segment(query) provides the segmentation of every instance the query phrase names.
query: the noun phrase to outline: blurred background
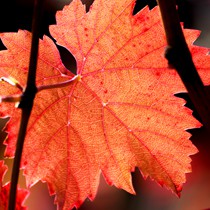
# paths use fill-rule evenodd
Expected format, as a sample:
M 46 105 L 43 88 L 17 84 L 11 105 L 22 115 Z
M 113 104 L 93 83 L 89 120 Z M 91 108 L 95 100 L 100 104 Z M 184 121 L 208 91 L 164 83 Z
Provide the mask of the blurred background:
M 150 180 L 144 180 L 137 169 L 132 175 L 134 185 L 137 195 L 131 195 L 122 190 L 107 185 L 102 176 L 97 196 L 93 202 L 87 199 L 79 209 L 80 210 L 142 210 L 199 210 L 210 209 L 210 157 L 209 153 L 210 147 L 210 138 L 204 127 L 197 129 L 187 130 L 192 134 L 191 141 L 196 145 L 200 152 L 192 157 L 192 161 L 193 173 L 187 175 L 187 183 L 185 184 L 180 198 L 178 198 L 168 190 L 159 186 L 158 184 Z M 185 28 L 202 30 L 200 37 L 196 40 L 195 44 L 204 47 L 210 47 L 209 36 L 210 38 L 210 0 L 204 0 L 200 1 L 192 0 L 177 0 L 180 15 L 180 19 L 184 24 Z M 31 30 L 31 25 L 33 10 L 33 0 L 11 0 L 5 1 L 1 0 L 0 5 L 0 32 L 14 32 L 21 29 Z M 46 183 L 39 182 L 31 188 L 31 193 L 25 203 L 29 210 L 55 210 L 54 200 L 54 196 L 49 196 L 47 185 Z M 46 34 L 50 36 L 48 28 L 49 24 L 55 24 L 55 13 L 71 2 L 71 0 L 45 0 L 44 15 L 42 25 L 41 35 Z M 57 46 L 60 52 L 63 61 L 67 68 L 75 72 L 76 66 L 75 58 L 64 48 Z M 133 13 L 134 15 L 142 8 L 147 5 L 152 9 L 156 4 L 156 0 L 138 0 Z M 5 147 L 2 142 L 6 136 L 5 132 L 0 132 L 0 155 L 2 160 Z M 10 167 L 5 177 L 4 183 L 9 182 L 11 174 L 12 160 L 6 160 L 6 164 Z M 179 97 L 184 97 L 187 101 L 187 106 L 193 109 L 192 105 L 186 94 L 180 94 Z M 88 10 L 94 0 L 82 0 Z M 25 181 L 21 171 L 20 180 L 20 186 L 25 187 Z M 0 121 L 0 130 L 2 130 L 8 118 Z M 4 49 L 3 45 L 0 41 L 0 49 Z M 197 114 L 194 110 L 194 116 L 197 117 Z

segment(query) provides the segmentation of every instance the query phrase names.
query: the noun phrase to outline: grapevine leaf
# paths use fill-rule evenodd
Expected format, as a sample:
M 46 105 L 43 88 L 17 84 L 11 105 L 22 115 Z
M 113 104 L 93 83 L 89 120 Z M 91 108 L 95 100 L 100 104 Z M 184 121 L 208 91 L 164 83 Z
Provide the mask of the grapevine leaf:
M 150 11 L 147 6 L 133 17 L 132 13 L 135 2 L 131 0 L 120 0 L 114 1 L 96 0 L 87 14 L 84 5 L 78 0 L 73 0 L 71 4 L 66 7 L 56 15 L 57 24 L 50 27 L 50 32 L 59 44 L 66 48 L 74 55 L 77 62 L 77 73 L 76 77 L 65 68 L 60 58 L 59 53 L 51 39 L 46 36 L 40 42 L 37 75 L 37 86 L 41 87 L 59 83 L 76 78 L 66 87 L 40 91 L 35 98 L 35 103 L 29 123 L 22 160 L 22 165 L 25 169 L 25 174 L 28 187 L 41 180 L 48 183 L 51 194 L 56 193 L 56 202 L 60 209 L 69 209 L 80 206 L 87 197 L 94 199 L 98 188 L 100 172 L 102 173 L 108 183 L 131 193 L 135 193 L 132 184 L 130 171 L 131 173 L 137 166 L 144 177 L 150 177 L 179 195 L 183 184 L 186 180 L 185 174 L 191 172 L 190 156 L 196 153 L 197 149 L 189 140 L 190 134 L 184 131 L 189 128 L 199 127 L 200 125 L 192 116 L 190 110 L 183 106 L 184 101 L 172 95 L 182 91 L 186 91 L 175 70 L 169 70 L 163 55 L 166 42 L 159 12 L 157 7 Z M 7 49 L 0 52 L 0 77 L 15 78 L 23 86 L 25 85 L 29 56 L 31 36 L 29 32 L 20 30 L 16 33 L 4 33 L 0 35 Z M 14 108 L 12 104 L 1 103 L 1 117 L 12 116 L 7 126 L 8 137 L 4 143 L 8 145 L 5 154 L 10 157 L 14 155 L 19 120 L 19 111 Z M 210 65 L 206 50 L 192 45 L 192 43 L 199 35 L 199 31 L 185 30 L 185 35 L 200 73 L 205 82 L 209 84 L 210 78 L 207 73 Z M 0 92 L 1 95 L 20 94 L 21 90 L 3 82 Z

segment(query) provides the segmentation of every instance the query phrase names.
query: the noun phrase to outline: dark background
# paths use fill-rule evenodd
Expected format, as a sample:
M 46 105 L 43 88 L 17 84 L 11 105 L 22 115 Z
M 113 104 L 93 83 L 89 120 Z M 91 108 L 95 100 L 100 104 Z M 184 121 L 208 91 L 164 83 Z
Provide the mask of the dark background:
M 210 140 L 209 136 L 203 127 L 199 129 L 195 129 L 188 131 L 193 134 L 191 140 L 197 146 L 200 151 L 197 155 L 193 156 L 193 173 L 187 175 L 187 182 L 185 185 L 180 199 L 164 188 L 162 188 L 150 180 L 143 180 L 140 173 L 137 170 L 133 175 L 133 180 L 137 195 L 133 196 L 123 191 L 107 185 L 102 178 L 97 196 L 94 202 L 86 201 L 79 210 L 126 210 L 135 210 L 139 209 L 148 210 L 198 210 L 210 208 L 210 160 L 209 156 Z M 180 18 L 186 28 L 202 30 L 200 37 L 196 40 L 195 44 L 205 47 L 210 47 L 210 0 L 204 0 L 200 1 L 194 0 L 177 0 L 179 10 Z M 14 32 L 21 29 L 31 30 L 31 26 L 33 10 L 33 0 L 1 0 L 0 5 L 0 32 Z M 26 203 L 30 210 L 55 210 L 56 206 L 53 203 L 54 197 L 49 196 L 46 184 L 40 182 L 31 188 L 31 193 Z M 55 14 L 57 10 L 61 10 L 65 5 L 70 3 L 71 0 L 45 0 L 44 13 L 42 24 L 41 35 L 46 34 L 50 36 L 48 29 L 49 24 L 55 24 Z M 58 46 L 64 63 L 67 68 L 73 65 L 75 72 L 76 66 L 76 62 L 72 55 L 65 49 Z M 134 11 L 134 15 L 143 7 L 148 4 L 151 10 L 156 5 L 156 1 L 152 0 L 138 0 Z M 4 182 L 9 181 L 11 170 L 12 160 L 5 160 L 10 169 L 5 178 Z M 188 101 L 187 104 L 192 110 L 193 108 L 186 94 L 179 94 Z M 93 0 L 83 0 L 82 2 L 87 4 L 87 12 Z M 21 187 L 26 184 L 22 175 L 20 181 Z M 1 132 L 0 139 L 2 143 L 5 134 Z M 3 155 L 4 147 L 2 144 L 1 149 L 1 158 Z M 2 131 L 5 121 L 2 121 L 0 125 Z M 0 50 L 5 48 L 0 42 Z M 196 112 L 194 111 L 195 116 L 197 116 Z

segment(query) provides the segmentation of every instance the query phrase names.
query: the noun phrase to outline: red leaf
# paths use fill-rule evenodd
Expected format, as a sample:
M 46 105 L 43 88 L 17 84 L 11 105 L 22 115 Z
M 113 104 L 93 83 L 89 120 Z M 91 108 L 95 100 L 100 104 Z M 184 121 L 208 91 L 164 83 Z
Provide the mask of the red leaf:
M 1 179 L 0 188 L 0 210 L 7 210 L 8 208 L 8 203 L 9 193 L 10 183 L 8 183 L 3 186 L 2 183 L 3 177 L 7 170 L 7 166 L 5 165 L 4 165 L 3 161 L 0 161 L 0 181 Z M 26 198 L 28 194 L 28 191 L 23 189 L 19 189 L 18 187 L 17 199 L 16 208 L 14 209 L 19 210 L 25 210 L 28 208 L 24 206 L 23 207 L 23 203 Z
M 32 185 L 40 180 L 48 182 L 51 194 L 56 193 L 56 201 L 61 209 L 70 209 L 81 204 L 87 196 L 93 200 L 97 191 L 101 171 L 107 182 L 134 194 L 130 173 L 136 166 L 140 169 L 144 177 L 150 177 L 179 195 L 185 181 L 185 173 L 191 172 L 191 159 L 189 155 L 195 154 L 197 150 L 188 139 L 190 135 L 183 130 L 201 125 L 191 116 L 191 112 L 183 106 L 184 101 L 173 96 L 175 92 L 186 91 L 175 71 L 167 69 L 167 61 L 162 57 L 166 43 L 158 7 L 150 11 L 146 8 L 136 15 L 132 16 L 134 1 L 128 0 L 107 1 L 101 0 L 95 0 L 88 14 L 80 1 L 74 0 L 70 5 L 65 7 L 63 11 L 57 12 L 57 25 L 51 26 L 50 31 L 59 44 L 67 48 L 75 57 L 77 61 L 77 78 L 67 87 L 42 91 L 37 94 L 33 111 L 31 116 L 25 141 L 22 165 L 24 165 L 27 184 Z M 18 33 L 2 34 L 1 37 L 8 50 L 1 52 L 0 76 L 10 76 L 16 78 L 21 84 L 25 84 L 28 62 L 31 36 L 29 32 L 19 31 Z M 69 80 L 74 77 L 63 65 L 59 57 L 59 53 L 51 40 L 46 36 L 41 40 L 38 64 L 37 82 L 38 86 L 56 83 Z M 12 116 L 7 129 L 9 136 L 7 144 L 6 156 L 13 156 L 15 148 L 19 115 L 17 110 L 10 105 L 1 103 L 2 116 L 8 115 Z M 201 48 L 190 46 L 197 66 L 202 68 L 199 74 L 204 75 L 209 68 L 209 58 L 205 55 L 207 51 Z M 4 84 L 1 89 L 0 95 L 17 94 L 17 90 Z M 185 35 L 190 45 L 197 37 L 199 33 L 195 31 L 186 30 Z M 207 84 L 210 80 L 208 75 L 205 75 Z

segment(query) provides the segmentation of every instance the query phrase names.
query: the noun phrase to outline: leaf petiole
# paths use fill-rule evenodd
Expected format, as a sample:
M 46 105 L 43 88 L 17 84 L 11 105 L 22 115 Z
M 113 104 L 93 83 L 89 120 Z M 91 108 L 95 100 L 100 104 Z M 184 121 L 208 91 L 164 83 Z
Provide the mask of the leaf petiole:
M 24 90 L 24 89 L 17 80 L 12 77 L 2 77 L 1 76 L 0 81 L 6 82 L 11 85 L 16 87 L 22 91 Z
M 39 92 L 43 90 L 50 89 L 58 88 L 63 87 L 65 87 L 76 81 L 80 80 L 81 78 L 81 76 L 79 75 L 77 75 L 75 76 L 69 80 L 59 83 L 50 85 L 46 85 L 38 86 L 37 88 L 37 92 Z
M 21 101 L 21 95 L 13 95 L 11 96 L 6 96 L 0 97 L 0 103 L 5 102 L 7 102 L 16 103 Z
M 69 80 L 59 83 L 50 85 L 44 85 L 37 87 L 37 92 L 39 92 L 43 90 L 58 88 L 65 87 L 76 81 L 80 80 L 81 78 L 81 76 L 79 75 L 77 75 L 75 76 Z M 0 97 L 0 103 L 5 102 L 16 103 L 21 101 L 22 97 L 21 93 L 20 95 L 16 95 L 4 96 Z M 12 85 L 14 84 L 14 86 L 18 87 L 20 90 L 19 86 L 15 85 L 18 83 L 11 83 L 14 81 L 12 81 L 7 78 L 5 79 L 6 78 L 1 78 L 2 81 L 5 81 Z M 21 88 L 23 87 L 21 86 L 20 86 Z

